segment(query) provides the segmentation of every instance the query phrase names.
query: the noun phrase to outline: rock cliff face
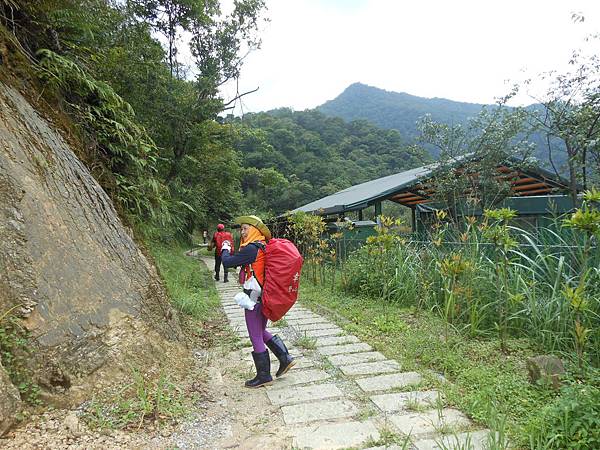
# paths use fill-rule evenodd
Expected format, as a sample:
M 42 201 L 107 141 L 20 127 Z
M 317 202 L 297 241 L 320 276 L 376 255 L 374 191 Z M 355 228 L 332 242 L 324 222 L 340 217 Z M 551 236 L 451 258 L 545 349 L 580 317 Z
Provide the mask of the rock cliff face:
M 0 315 L 14 307 L 32 334 L 36 345 L 32 365 L 48 399 L 65 403 L 77 402 L 91 388 L 111 379 L 133 366 L 147 368 L 167 352 L 177 351 L 181 333 L 176 314 L 169 306 L 165 293 L 156 273 L 121 222 L 110 200 L 54 127 L 36 112 L 20 93 L 0 82 Z

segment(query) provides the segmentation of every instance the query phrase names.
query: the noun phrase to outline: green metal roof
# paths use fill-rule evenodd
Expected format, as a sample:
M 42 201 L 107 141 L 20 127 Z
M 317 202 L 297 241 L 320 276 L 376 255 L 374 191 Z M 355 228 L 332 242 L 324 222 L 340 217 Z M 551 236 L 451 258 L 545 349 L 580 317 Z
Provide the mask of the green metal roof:
M 427 178 L 437 166 L 439 164 L 432 164 L 391 175 L 350 187 L 329 196 L 325 197 L 293 210 L 292 212 L 304 211 L 305 212 L 319 212 L 322 214 L 334 214 L 363 209 L 371 205 L 388 197 L 395 192 L 413 184 L 420 179 Z
M 336 214 L 352 211 L 361 210 L 386 199 L 404 189 L 411 187 L 428 178 L 438 169 L 439 162 L 427 165 L 355 185 L 328 196 L 312 202 L 291 211 L 291 213 L 300 211 L 317 213 L 321 215 Z M 525 169 L 522 173 L 533 173 L 559 185 L 567 186 L 568 182 L 561 177 L 539 167 L 532 169 Z M 472 159 L 475 154 L 467 154 L 454 158 L 457 166 L 466 160 Z M 516 159 L 509 158 L 513 162 L 520 162 Z

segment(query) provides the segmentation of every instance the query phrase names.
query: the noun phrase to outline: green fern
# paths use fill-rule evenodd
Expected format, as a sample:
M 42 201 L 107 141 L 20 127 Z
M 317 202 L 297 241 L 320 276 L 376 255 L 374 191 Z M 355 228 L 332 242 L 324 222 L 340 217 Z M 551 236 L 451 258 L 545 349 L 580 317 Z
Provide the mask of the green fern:
M 82 129 L 93 136 L 93 140 L 97 143 L 96 154 L 112 175 L 109 180 L 102 178 L 98 180 L 105 190 L 132 215 L 138 220 L 145 218 L 161 218 L 161 222 L 174 216 L 166 213 L 169 206 L 167 199 L 167 189 L 157 178 L 158 149 L 143 127 L 136 122 L 134 109 L 106 83 L 93 78 L 75 62 L 48 49 L 42 49 L 36 54 L 40 60 L 38 75 L 48 86 L 64 99 Z

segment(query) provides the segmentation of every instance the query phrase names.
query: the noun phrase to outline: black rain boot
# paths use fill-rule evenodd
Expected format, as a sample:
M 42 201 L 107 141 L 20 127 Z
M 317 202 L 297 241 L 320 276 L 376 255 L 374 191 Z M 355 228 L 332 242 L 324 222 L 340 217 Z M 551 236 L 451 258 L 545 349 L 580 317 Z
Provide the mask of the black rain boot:
M 214 280 L 217 281 L 219 281 L 219 277 L 220 278 L 218 273 L 217 272 L 214 276 Z
M 264 352 L 258 353 L 253 351 L 252 354 L 256 369 L 257 375 L 251 380 L 245 381 L 245 387 L 252 388 L 256 388 L 264 385 L 268 385 L 272 384 L 273 379 L 270 373 L 270 360 L 269 353 L 266 349 Z
M 296 362 L 293 357 L 289 354 L 288 350 L 285 345 L 281 338 L 276 334 L 272 339 L 266 342 L 267 347 L 272 351 L 279 361 L 280 364 L 275 377 L 279 377 L 285 374 L 288 370 L 294 366 Z
M 228 282 L 228 273 L 226 273 L 224 274 L 224 278 L 223 282 L 226 283 Z

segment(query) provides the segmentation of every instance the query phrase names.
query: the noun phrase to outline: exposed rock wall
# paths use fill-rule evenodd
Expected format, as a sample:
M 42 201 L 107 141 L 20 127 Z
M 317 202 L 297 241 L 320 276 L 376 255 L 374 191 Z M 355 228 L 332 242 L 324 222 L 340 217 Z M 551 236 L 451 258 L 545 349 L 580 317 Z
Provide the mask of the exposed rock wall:
M 38 344 L 34 359 L 39 381 L 51 398 L 53 393 L 76 402 L 89 387 L 111 378 L 115 371 L 126 370 L 128 365 L 144 367 L 174 348 L 168 341 L 177 342 L 181 333 L 176 314 L 171 309 L 154 267 L 148 262 L 120 220 L 110 200 L 54 127 L 38 114 L 20 93 L 0 82 L 0 314 L 15 306 Z

